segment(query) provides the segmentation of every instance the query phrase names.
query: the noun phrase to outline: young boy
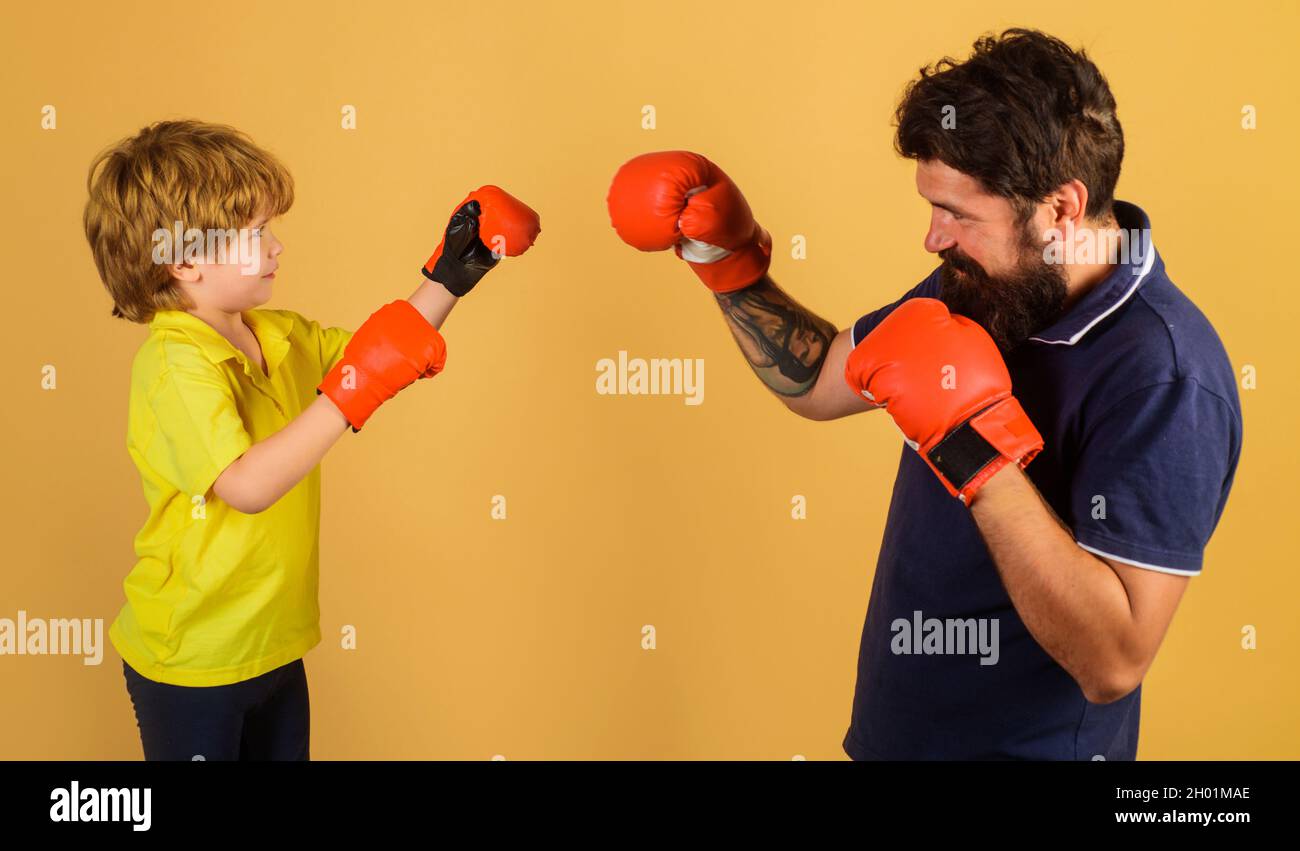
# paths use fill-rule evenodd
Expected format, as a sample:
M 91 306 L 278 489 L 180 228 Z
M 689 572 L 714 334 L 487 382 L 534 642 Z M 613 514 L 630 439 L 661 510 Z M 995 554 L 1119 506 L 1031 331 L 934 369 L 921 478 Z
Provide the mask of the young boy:
M 403 388 L 442 370 L 447 350 L 438 329 L 455 304 L 504 255 L 521 255 L 541 231 L 536 212 L 492 185 L 472 192 L 455 211 L 414 295 L 379 308 L 355 333 L 321 326 L 289 310 L 256 309 L 268 301 L 283 247 L 268 225 L 293 205 L 293 178 L 279 161 L 234 128 L 195 121 L 156 122 L 100 154 L 90 167 L 84 225 L 99 274 L 114 302 L 113 315 L 150 327 L 132 365 L 127 448 L 141 476 L 150 516 L 134 540 L 138 561 L 124 582 L 127 601 L 109 631 L 121 657 L 147 760 L 309 759 L 309 702 L 302 657 L 320 641 L 318 590 L 320 460 L 348 428 L 359 430 L 376 408 Z

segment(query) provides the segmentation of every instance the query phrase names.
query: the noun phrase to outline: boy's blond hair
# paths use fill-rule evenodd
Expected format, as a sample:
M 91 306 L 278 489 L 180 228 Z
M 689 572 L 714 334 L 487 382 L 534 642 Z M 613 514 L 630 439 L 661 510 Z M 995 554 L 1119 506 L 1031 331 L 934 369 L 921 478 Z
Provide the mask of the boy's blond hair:
M 154 235 L 159 229 L 172 232 L 177 221 L 184 229 L 243 229 L 257 214 L 281 215 L 293 205 L 294 181 L 286 168 L 270 153 L 256 146 L 247 135 L 230 126 L 191 120 L 157 122 L 107 148 L 92 161 L 87 180 L 89 196 L 82 221 L 99 274 L 114 303 L 112 316 L 147 324 L 158 310 L 193 307 L 165 265 L 154 262 Z

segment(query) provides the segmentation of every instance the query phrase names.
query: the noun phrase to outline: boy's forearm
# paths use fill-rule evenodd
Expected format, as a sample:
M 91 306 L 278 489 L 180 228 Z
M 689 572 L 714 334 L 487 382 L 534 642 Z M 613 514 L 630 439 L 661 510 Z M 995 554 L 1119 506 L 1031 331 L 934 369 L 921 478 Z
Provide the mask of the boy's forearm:
M 814 385 L 837 331 L 834 325 L 805 308 L 778 287 L 767 275 L 757 282 L 739 291 L 714 294 L 732 333 L 753 371 L 773 392 L 782 397 L 797 397 L 808 393 Z
M 283 429 L 249 448 L 218 480 L 215 489 L 218 495 L 238 510 L 254 514 L 270 507 L 310 473 L 321 461 L 326 453 L 349 428 L 348 418 L 323 394 Z M 407 301 L 435 328 L 441 326 L 458 300 L 441 284 L 426 279 Z
M 226 500 L 244 513 L 256 513 L 270 507 L 314 469 L 332 446 L 349 428 L 346 418 L 326 396 L 321 395 L 298 416 L 281 430 L 252 446 L 233 464 L 232 492 Z
M 434 327 L 440 329 L 446 318 L 458 302 L 458 298 L 450 293 L 446 287 L 439 283 L 426 279 L 408 300 Z

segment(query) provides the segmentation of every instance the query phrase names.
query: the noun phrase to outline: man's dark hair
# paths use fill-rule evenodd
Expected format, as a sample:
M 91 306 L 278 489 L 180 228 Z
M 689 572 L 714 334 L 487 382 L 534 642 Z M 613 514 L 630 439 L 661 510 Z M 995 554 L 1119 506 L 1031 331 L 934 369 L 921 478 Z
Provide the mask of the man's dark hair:
M 1093 220 L 1110 216 L 1124 151 L 1122 128 L 1116 114 L 1116 103 L 1105 78 L 1083 50 L 1075 51 L 1060 40 L 1038 31 L 1017 28 L 979 38 L 969 59 L 959 63 L 948 57 L 921 69 L 919 78 L 909 83 L 896 110 L 896 149 L 904 158 L 939 161 L 979 180 L 986 190 L 1009 200 L 1022 224 L 1027 221 L 1035 205 L 1066 182 L 1077 177 L 1089 190 L 1085 215 Z

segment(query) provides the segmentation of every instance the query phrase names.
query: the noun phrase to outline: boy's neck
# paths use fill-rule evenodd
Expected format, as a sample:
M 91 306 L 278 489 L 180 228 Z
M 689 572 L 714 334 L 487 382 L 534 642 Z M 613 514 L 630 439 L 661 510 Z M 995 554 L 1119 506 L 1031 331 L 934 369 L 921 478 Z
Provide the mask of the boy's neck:
M 233 342 L 243 337 L 251 330 L 244 320 L 242 313 L 231 313 L 226 311 L 195 308 L 188 312 L 207 323 L 228 340 Z

